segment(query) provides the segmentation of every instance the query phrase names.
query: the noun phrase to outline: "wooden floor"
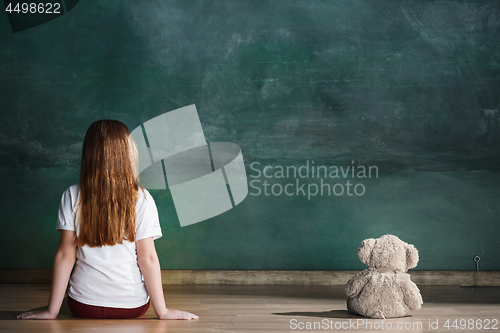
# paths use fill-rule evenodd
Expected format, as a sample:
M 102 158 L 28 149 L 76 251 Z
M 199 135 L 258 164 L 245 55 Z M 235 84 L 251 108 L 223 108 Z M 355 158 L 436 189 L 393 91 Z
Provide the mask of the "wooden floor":
M 124 320 L 99 320 L 79 319 L 72 316 L 65 301 L 57 320 L 47 321 L 19 320 L 14 317 L 17 313 L 46 305 L 49 294 L 49 284 L 0 284 L 0 332 L 124 332 L 128 333 L 139 332 L 294 332 L 298 331 L 317 332 L 335 331 L 344 329 L 358 332 L 373 331 L 384 331 L 382 327 L 392 326 L 392 331 L 431 332 L 481 331 L 478 325 L 480 319 L 483 325 L 489 320 L 489 332 L 500 331 L 500 287 L 461 288 L 456 286 L 420 286 L 424 302 L 422 309 L 412 313 L 411 317 L 387 320 L 369 320 L 350 314 L 346 310 L 343 286 L 256 286 L 220 285 L 164 285 L 167 306 L 192 312 L 200 316 L 198 321 L 161 321 L 157 319 L 152 308 L 141 318 Z M 459 329 L 461 320 L 469 321 L 466 328 L 462 330 L 451 327 L 455 319 Z M 437 329 L 429 328 L 430 323 L 437 324 Z M 444 326 L 449 319 L 450 329 Z

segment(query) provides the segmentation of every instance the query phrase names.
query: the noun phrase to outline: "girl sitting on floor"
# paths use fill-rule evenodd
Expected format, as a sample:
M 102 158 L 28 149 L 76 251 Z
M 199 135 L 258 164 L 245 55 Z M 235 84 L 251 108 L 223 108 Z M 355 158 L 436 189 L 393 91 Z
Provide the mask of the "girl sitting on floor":
M 48 307 L 44 310 L 30 311 L 19 314 L 16 318 L 29 319 L 55 319 L 60 310 L 69 280 L 68 305 L 73 314 L 78 317 L 103 319 L 118 318 L 134 318 L 143 315 L 152 303 L 155 312 L 159 319 L 199 319 L 195 314 L 167 308 L 164 299 L 159 262 L 153 241 L 162 236 L 156 205 L 148 191 L 138 185 L 138 156 L 137 149 L 128 129 L 123 123 L 113 120 L 101 120 L 93 123 L 88 130 L 84 139 L 79 183 L 70 187 L 63 193 L 60 205 L 56 230 L 61 232 L 60 242 L 54 259 L 51 290 Z

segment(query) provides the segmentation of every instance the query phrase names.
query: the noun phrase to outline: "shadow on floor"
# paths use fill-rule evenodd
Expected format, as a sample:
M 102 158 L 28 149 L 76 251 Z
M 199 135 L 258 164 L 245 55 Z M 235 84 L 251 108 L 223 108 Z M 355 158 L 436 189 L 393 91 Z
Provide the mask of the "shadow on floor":
M 16 316 L 23 311 L 0 311 L 0 320 L 15 320 L 17 319 Z
M 318 312 L 291 312 L 277 313 L 273 313 L 274 315 L 291 316 L 298 316 L 313 317 L 336 318 L 361 318 L 360 316 L 350 313 L 346 310 L 330 310 L 332 311 Z

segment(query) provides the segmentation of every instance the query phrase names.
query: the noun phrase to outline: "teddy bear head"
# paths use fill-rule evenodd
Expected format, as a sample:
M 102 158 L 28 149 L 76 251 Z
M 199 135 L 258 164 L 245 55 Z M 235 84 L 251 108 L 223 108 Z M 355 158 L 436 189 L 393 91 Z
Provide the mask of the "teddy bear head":
M 417 250 L 414 246 L 403 241 L 393 235 L 385 235 L 375 239 L 372 238 L 364 240 L 358 250 L 358 258 L 369 267 L 379 268 L 384 267 L 389 268 L 394 271 L 405 272 L 409 269 L 416 267 L 419 259 Z

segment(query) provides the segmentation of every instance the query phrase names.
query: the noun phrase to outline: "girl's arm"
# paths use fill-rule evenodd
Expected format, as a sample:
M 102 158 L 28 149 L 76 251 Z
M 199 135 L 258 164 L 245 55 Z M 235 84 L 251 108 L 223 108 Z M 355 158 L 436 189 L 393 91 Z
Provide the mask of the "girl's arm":
M 198 319 L 198 316 L 187 312 L 167 308 L 165 302 L 161 278 L 160 266 L 156 251 L 155 249 L 153 237 L 149 237 L 136 242 L 137 256 L 138 263 L 145 282 L 146 287 L 156 314 L 158 315 L 159 319 Z
M 52 276 L 51 292 L 50 295 L 48 308 L 44 310 L 32 311 L 25 312 L 18 315 L 17 318 L 28 319 L 55 319 L 59 312 L 64 298 L 70 275 L 76 259 L 76 235 L 75 231 L 65 230 L 61 230 L 61 236 L 58 248 L 54 258 Z

